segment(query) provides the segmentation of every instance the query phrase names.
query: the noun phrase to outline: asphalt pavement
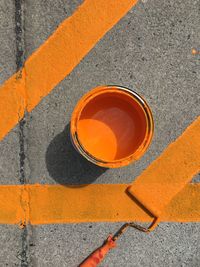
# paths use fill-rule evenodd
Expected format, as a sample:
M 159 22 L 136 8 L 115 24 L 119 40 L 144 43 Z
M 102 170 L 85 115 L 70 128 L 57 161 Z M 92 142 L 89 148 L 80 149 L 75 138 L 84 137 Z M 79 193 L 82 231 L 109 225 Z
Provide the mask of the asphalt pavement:
M 26 114 L 23 123 L 16 126 L 0 143 L 0 184 L 40 183 L 45 184 L 125 183 L 130 183 L 163 151 L 165 147 L 178 137 L 184 130 L 200 113 L 200 55 L 192 55 L 192 48 L 200 50 L 200 0 L 182 0 L 141 0 L 124 18 L 111 29 L 80 63 L 50 94 L 43 99 L 40 103 L 30 114 Z M 117 84 L 133 89 L 144 97 L 152 109 L 155 122 L 155 134 L 150 148 L 143 158 L 127 167 L 107 170 L 99 168 L 89 163 L 78 155 L 74 150 L 69 140 L 69 127 L 70 117 L 74 107 L 82 95 L 92 88 L 104 84 Z M 110 232 L 115 232 L 122 223 L 86 223 L 82 224 L 64 224 L 29 226 L 24 229 L 11 225 L 0 225 L 0 267 L 8 266 L 75 267 L 91 252 L 100 245 Z M 14 0 L 0 0 L 0 84 L 4 83 L 20 66 L 57 28 L 62 21 L 72 14 L 83 1 L 77 0 Z M 153 233 L 147 235 L 131 229 L 119 240 L 117 248 L 111 251 L 101 266 L 118 267 L 149 266 L 153 267 L 168 266 L 176 267 L 183 266 L 196 267 L 200 265 L 200 223 L 162 223 Z M 200 176 L 196 176 L 194 182 L 200 182 Z

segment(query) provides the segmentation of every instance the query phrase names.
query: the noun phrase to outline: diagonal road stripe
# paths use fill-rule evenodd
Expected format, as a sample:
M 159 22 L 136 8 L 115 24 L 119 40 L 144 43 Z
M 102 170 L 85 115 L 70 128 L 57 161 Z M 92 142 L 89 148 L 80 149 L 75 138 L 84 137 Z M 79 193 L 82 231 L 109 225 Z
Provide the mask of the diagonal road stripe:
M 83 58 L 108 31 L 135 5 L 138 0 L 85 0 L 81 6 L 77 9 L 71 17 L 67 18 L 39 49 L 29 57 L 25 63 L 24 68 L 14 75 L 1 86 L 0 91 L 0 140 L 21 120 L 26 110 L 30 112 L 44 97 L 50 93 L 52 89 L 72 71 Z
M 200 115 L 183 133 L 182 135 L 177 138 L 175 142 L 172 142 L 154 162 L 150 164 L 146 170 L 140 175 L 129 189 L 129 193 L 133 195 L 145 207 L 155 215 L 159 217 L 161 212 L 168 204 L 173 197 L 180 191 L 184 188 L 186 184 L 190 182 L 194 175 L 200 171 Z

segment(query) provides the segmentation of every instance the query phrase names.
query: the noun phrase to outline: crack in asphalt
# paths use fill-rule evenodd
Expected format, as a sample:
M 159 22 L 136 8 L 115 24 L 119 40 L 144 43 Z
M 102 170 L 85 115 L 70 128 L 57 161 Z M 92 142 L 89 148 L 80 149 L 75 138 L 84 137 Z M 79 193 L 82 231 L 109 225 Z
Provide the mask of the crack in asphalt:
M 19 74 L 16 79 L 20 79 L 22 76 L 21 70 L 23 66 L 24 62 L 25 47 L 24 42 L 24 20 L 23 16 L 24 8 L 23 10 L 24 0 L 15 0 L 15 22 L 16 44 L 16 68 L 19 73 Z M 25 134 L 24 132 L 26 124 L 26 112 L 24 116 L 19 123 L 19 146 L 20 151 L 19 154 L 19 170 L 20 178 L 19 176 L 20 184 L 25 185 L 26 185 L 27 181 L 26 182 L 25 167 L 25 161 L 26 157 L 25 150 Z M 21 252 L 20 250 L 21 267 L 25 267 L 29 266 L 29 257 L 28 248 L 29 244 L 28 239 L 28 229 L 26 225 L 24 224 L 27 222 L 22 222 L 23 226 L 21 237 Z M 24 209 L 25 219 L 26 221 L 26 207 L 25 203 L 22 203 L 22 208 Z M 22 199 L 23 197 L 23 191 L 22 193 Z M 23 198 L 22 201 L 23 202 Z

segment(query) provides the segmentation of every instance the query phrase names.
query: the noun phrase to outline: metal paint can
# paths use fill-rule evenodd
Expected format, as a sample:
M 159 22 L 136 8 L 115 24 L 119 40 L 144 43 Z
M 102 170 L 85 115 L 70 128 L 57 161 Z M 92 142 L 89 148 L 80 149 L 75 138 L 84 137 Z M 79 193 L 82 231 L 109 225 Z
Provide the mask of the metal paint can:
M 71 139 L 74 146 L 81 155 L 91 162 L 99 166 L 110 168 L 116 168 L 125 166 L 142 157 L 150 144 L 153 136 L 154 128 L 153 116 L 149 106 L 143 98 L 135 92 L 125 87 L 112 85 L 107 85 L 94 88 L 82 97 L 77 104 L 73 112 L 71 120 L 70 129 Z

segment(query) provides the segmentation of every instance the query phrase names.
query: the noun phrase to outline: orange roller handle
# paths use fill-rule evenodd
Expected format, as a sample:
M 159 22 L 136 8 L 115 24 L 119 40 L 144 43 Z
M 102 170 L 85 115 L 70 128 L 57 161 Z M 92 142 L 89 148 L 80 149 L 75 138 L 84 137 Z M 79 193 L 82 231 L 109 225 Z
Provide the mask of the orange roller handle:
M 104 258 L 109 251 L 111 249 L 115 247 L 116 247 L 116 243 L 111 235 L 109 235 L 109 236 L 103 245 L 96 250 L 87 257 L 79 266 L 80 267 L 94 267 L 98 265 Z

